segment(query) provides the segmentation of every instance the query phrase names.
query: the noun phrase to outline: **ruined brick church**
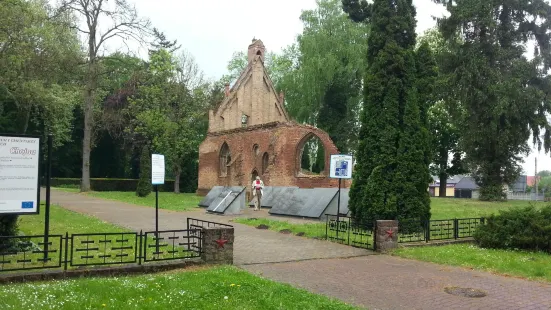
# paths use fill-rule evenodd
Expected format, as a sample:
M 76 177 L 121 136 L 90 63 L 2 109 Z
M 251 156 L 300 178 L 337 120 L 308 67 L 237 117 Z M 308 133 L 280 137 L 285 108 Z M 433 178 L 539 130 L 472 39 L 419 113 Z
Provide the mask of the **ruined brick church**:
M 291 120 L 285 108 L 283 92 L 278 95 L 264 65 L 265 49 L 262 40 L 253 40 L 248 49 L 248 64 L 231 88 L 226 84 L 225 97 L 215 110 L 209 111 L 209 126 L 206 138 L 199 147 L 198 195 L 206 195 L 213 186 L 249 186 L 256 176 L 260 176 L 267 186 L 296 186 L 300 188 L 329 187 L 338 187 L 338 180 L 328 178 L 330 154 L 339 154 L 337 149 L 327 133 L 313 126 L 299 124 Z M 314 166 L 305 156 L 305 145 L 314 140 L 318 141 L 317 153 L 322 162 L 318 167 L 318 171 L 312 172 L 310 168 Z

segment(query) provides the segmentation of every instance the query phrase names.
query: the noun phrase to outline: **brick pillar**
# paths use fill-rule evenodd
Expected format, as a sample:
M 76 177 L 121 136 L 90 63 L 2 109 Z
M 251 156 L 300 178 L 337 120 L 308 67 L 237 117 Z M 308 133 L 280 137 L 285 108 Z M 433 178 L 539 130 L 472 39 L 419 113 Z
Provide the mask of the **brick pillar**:
M 203 261 L 210 264 L 233 264 L 234 227 L 202 227 L 202 252 L 201 256 Z
M 398 221 L 394 220 L 376 220 L 375 239 L 375 250 L 379 252 L 385 252 L 398 246 Z

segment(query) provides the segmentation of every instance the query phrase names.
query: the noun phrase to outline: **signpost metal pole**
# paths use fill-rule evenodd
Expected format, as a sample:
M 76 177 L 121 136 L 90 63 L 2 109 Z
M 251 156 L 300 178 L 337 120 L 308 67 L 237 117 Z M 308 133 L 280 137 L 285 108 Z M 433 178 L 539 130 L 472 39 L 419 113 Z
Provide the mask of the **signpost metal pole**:
M 164 184 L 165 172 L 164 155 L 156 154 L 151 154 L 151 181 L 155 188 L 155 234 L 156 244 L 155 251 L 156 255 L 160 254 L 160 247 L 159 240 L 160 242 L 159 229 L 159 211 L 158 194 L 159 190 L 158 187 L 160 184 Z
M 155 218 L 156 244 L 156 253 L 159 253 L 159 235 L 158 231 L 159 231 L 158 223 L 158 219 L 159 215 L 158 216 L 159 211 L 158 200 L 158 185 L 155 185 L 155 195 L 156 213 Z
M 339 240 L 338 238 L 339 238 L 340 222 L 340 204 L 341 186 L 341 178 L 339 178 L 338 185 L 338 191 L 337 210 L 337 224 L 336 239 Z
M 46 263 L 48 259 L 49 243 L 49 233 L 50 211 L 51 184 L 51 170 L 52 148 L 52 135 L 49 133 L 47 141 L 47 155 L 46 178 L 46 196 L 45 215 L 44 238 L 44 263 Z

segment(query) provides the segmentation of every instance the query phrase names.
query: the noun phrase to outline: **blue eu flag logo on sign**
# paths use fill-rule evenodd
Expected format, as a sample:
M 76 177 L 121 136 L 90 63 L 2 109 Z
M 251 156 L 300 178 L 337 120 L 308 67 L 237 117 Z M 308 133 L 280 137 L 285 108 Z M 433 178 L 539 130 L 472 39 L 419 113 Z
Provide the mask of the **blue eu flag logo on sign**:
M 31 202 L 22 202 L 21 207 L 23 209 L 32 209 L 34 205 L 34 202 L 30 201 Z

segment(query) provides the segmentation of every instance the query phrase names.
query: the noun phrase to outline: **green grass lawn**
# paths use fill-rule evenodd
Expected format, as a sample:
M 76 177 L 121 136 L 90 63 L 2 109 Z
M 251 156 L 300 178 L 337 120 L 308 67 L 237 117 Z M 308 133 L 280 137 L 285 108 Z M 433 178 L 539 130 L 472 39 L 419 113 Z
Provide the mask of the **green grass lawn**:
M 283 284 L 278 283 L 254 276 L 246 272 L 233 267 L 219 267 L 206 270 L 197 270 L 131 277 L 99 278 L 86 278 L 75 280 L 59 281 L 36 284 L 16 284 L 0 286 L 0 309 L 160 309 L 297 309 L 357 309 L 350 305 Z
M 178 211 L 189 211 L 198 208 L 198 203 L 204 198 L 191 193 L 181 193 L 177 194 L 172 192 L 159 192 L 159 208 L 162 209 Z M 89 192 L 82 195 L 85 195 L 108 200 L 119 201 L 140 206 L 155 207 L 155 193 L 153 192 L 146 197 L 138 197 L 135 192 Z M 57 190 L 76 193 L 80 193 L 78 189 L 70 188 L 54 188 Z
M 501 210 L 505 210 L 514 207 L 525 207 L 531 204 L 538 206 L 543 206 L 547 204 L 546 202 L 521 201 L 519 200 L 510 200 L 506 202 L 485 202 L 473 199 L 465 199 L 445 198 L 431 197 L 431 212 L 432 214 L 431 219 L 442 219 L 465 218 L 488 216 L 493 213 L 497 213 Z
M 419 247 L 401 248 L 394 251 L 392 255 L 440 264 L 465 267 L 507 275 L 521 277 L 534 280 L 542 280 L 551 282 L 551 255 L 544 253 L 539 253 L 519 251 L 484 249 L 471 244 L 457 244 L 453 245 L 426 247 Z
M 85 215 L 65 209 L 52 204 L 50 212 L 50 234 L 65 234 L 65 232 L 74 233 L 112 232 L 120 232 L 129 231 L 128 229 L 103 221 L 95 217 Z M 18 224 L 20 231 L 27 235 L 42 235 L 44 232 L 44 216 L 45 208 L 42 204 L 40 214 L 36 215 L 29 215 L 19 216 L 19 220 Z
M 326 230 L 326 223 L 324 222 L 319 223 L 297 224 L 290 223 L 286 221 L 272 220 L 263 218 L 259 219 L 241 218 L 237 218 L 232 221 L 234 222 L 244 224 L 251 226 L 258 226 L 263 224 L 269 227 L 269 229 L 274 231 L 289 230 L 294 234 L 304 233 L 304 237 L 317 238 L 325 238 Z

